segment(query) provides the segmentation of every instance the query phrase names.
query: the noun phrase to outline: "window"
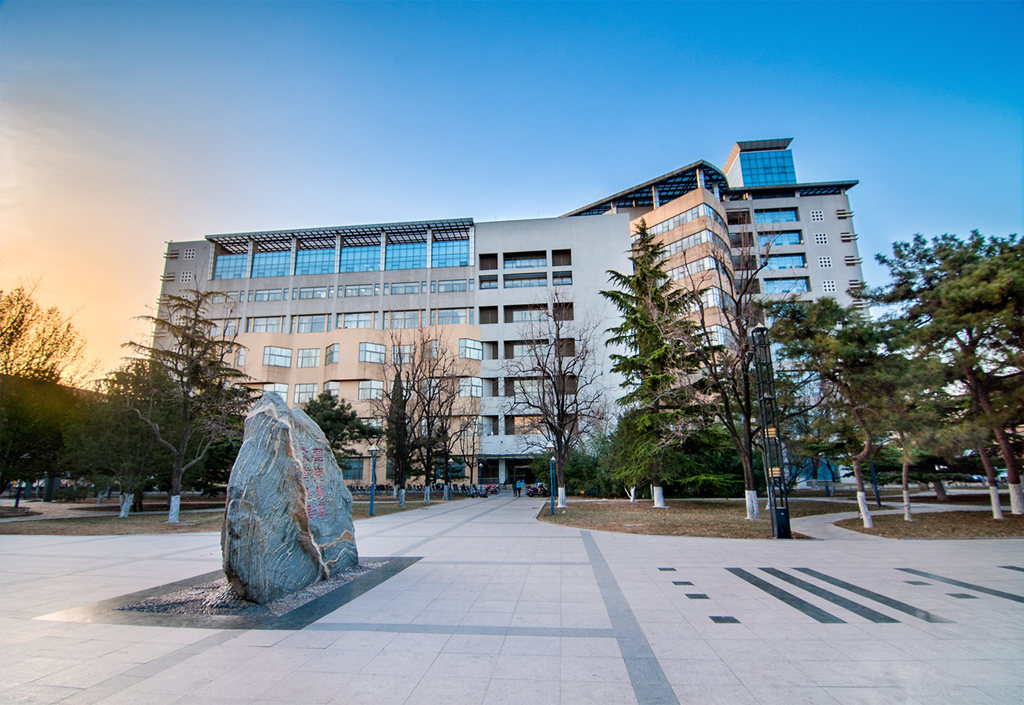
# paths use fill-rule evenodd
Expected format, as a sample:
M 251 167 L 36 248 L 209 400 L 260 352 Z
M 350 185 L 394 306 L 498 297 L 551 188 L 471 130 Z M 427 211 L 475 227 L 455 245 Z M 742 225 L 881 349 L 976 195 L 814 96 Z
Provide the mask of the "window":
M 569 321 L 574 320 L 574 307 L 572 302 L 563 302 L 561 303 L 554 303 L 552 310 L 552 317 L 554 321 Z
M 725 291 L 718 287 L 710 287 L 700 293 L 701 301 L 701 305 L 706 309 L 715 307 L 725 309 L 731 299 Z
M 344 313 L 344 323 L 343 327 L 347 329 L 364 328 L 373 328 L 373 312 L 360 312 L 356 313 Z
M 497 275 L 491 275 L 489 276 L 480 276 L 479 287 L 481 290 L 490 289 L 498 289 Z
M 570 357 L 576 355 L 576 346 L 574 338 L 560 338 L 556 340 L 555 349 L 558 357 Z
M 335 251 L 332 247 L 331 249 L 320 249 L 298 250 L 296 254 L 295 275 L 310 275 L 331 273 L 334 271 L 335 257 Z
M 325 347 L 325 365 L 333 364 L 339 362 L 340 349 L 340 345 L 337 343 Z
M 809 280 L 805 277 L 764 279 L 764 290 L 766 294 L 804 293 L 810 291 Z
M 431 245 L 431 268 L 469 266 L 469 240 L 447 241 L 435 241 Z
M 564 271 L 562 272 L 554 272 L 552 275 L 552 282 L 553 286 L 568 286 L 572 285 L 572 272 L 568 271 Z
M 795 222 L 799 220 L 797 208 L 782 208 L 780 209 L 763 209 L 755 210 L 755 223 L 760 224 L 764 224 L 788 222 Z
M 533 340 L 531 341 L 505 341 L 505 359 L 520 359 L 530 357 L 536 352 L 541 359 L 545 358 L 543 347 L 546 344 L 540 341 Z
M 211 328 L 211 337 L 233 338 L 238 332 L 238 319 L 226 319 L 214 322 Z
M 681 279 L 687 276 L 691 276 L 701 271 L 710 270 L 725 271 L 724 265 L 715 258 L 709 256 L 694 261 L 682 266 L 671 269 L 667 273 L 671 279 L 676 280 Z
M 279 301 L 284 299 L 284 289 L 259 289 L 251 291 L 252 301 Z
M 458 280 L 440 280 L 436 282 L 436 291 L 439 293 L 460 292 L 464 292 L 468 290 L 467 280 L 460 279 Z
M 405 283 L 401 282 L 396 282 L 390 284 L 390 292 L 392 295 L 413 294 L 418 294 L 420 291 L 420 283 L 418 282 Z
M 363 342 L 359 344 L 359 361 L 363 362 L 378 363 L 383 364 L 385 361 L 386 349 L 385 345 Z
M 244 278 L 246 269 L 247 258 L 247 254 L 233 254 L 229 255 L 221 255 L 217 256 L 215 262 L 214 279 L 227 279 Z
M 320 286 L 322 287 L 305 287 L 299 288 L 298 297 L 300 300 L 305 299 L 321 299 L 330 298 L 332 287 Z
M 322 314 L 314 315 L 301 315 L 292 317 L 292 331 L 295 333 L 312 333 L 325 331 L 325 322 L 326 316 Z
M 358 247 L 343 247 L 340 260 L 340 272 L 345 273 L 375 271 L 379 270 L 380 250 L 379 246 L 360 246 Z
M 220 292 L 224 300 L 219 303 L 232 302 L 237 302 L 241 300 L 241 296 L 245 292 L 233 291 Z
M 340 399 L 340 389 L 341 383 L 338 381 L 329 381 L 324 383 L 324 392 L 330 393 L 334 397 Z
M 804 254 L 788 254 L 786 255 L 769 255 L 767 258 L 766 268 L 770 270 L 774 270 L 806 267 L 806 262 Z
M 390 329 L 405 329 L 416 328 L 419 326 L 420 310 L 414 310 L 412 311 L 390 311 Z
M 759 233 L 758 236 L 759 245 L 763 247 L 777 246 L 798 245 L 802 244 L 802 236 L 801 231 L 783 231 L 772 233 Z
M 184 248 L 183 259 L 187 260 L 191 260 L 195 259 L 196 255 L 196 248 Z
M 828 237 L 826 233 L 815 233 L 814 236 L 815 244 L 818 245 L 824 246 L 828 244 Z
M 368 400 L 381 399 L 383 395 L 383 382 L 376 380 L 363 380 L 358 382 L 358 400 Z
M 426 268 L 426 242 L 421 243 L 413 243 L 391 244 L 386 245 L 385 270 L 394 270 Z
M 263 393 L 272 392 L 281 395 L 282 399 L 286 401 L 288 392 L 288 385 L 281 383 L 265 383 L 263 386 Z
M 410 364 L 414 362 L 415 346 L 410 344 L 408 345 L 392 345 L 392 361 L 396 364 Z
M 826 280 L 822 282 L 822 291 L 828 293 L 834 293 L 836 290 L 836 285 L 834 280 Z
M 344 297 L 352 297 L 371 296 L 376 295 L 378 285 L 370 284 L 359 284 L 355 285 L 346 285 L 344 289 Z
M 518 323 L 543 320 L 546 316 L 546 307 L 542 305 L 524 305 L 520 306 L 506 306 L 504 309 L 504 321 L 507 323 Z M 481 316 L 484 311 L 481 310 Z
M 740 152 L 740 160 L 743 177 L 743 185 L 748 186 L 763 186 L 785 184 L 796 184 L 796 177 L 792 154 L 791 150 L 772 150 L 766 151 Z
M 498 323 L 498 310 L 496 306 L 490 306 L 486 307 L 480 307 L 479 312 L 480 324 L 494 324 Z
M 482 379 L 478 377 L 465 377 L 459 379 L 459 397 L 481 397 L 483 388 Z
M 291 367 L 292 350 L 287 348 L 283 348 L 271 346 L 264 347 L 263 365 L 267 366 Z
M 467 313 L 467 309 L 463 308 L 453 308 L 451 309 L 437 309 L 437 321 L 439 325 L 446 325 L 463 324 L 467 323 L 468 318 Z
M 824 256 L 819 258 L 819 266 L 822 268 L 831 268 L 832 264 L 832 260 L 830 256 Z
M 751 224 L 751 215 L 749 210 L 745 209 L 744 210 L 730 211 L 727 212 L 727 223 L 730 225 L 736 225 Z
M 474 340 L 470 339 L 460 338 L 459 343 L 459 354 L 460 358 L 482 360 L 482 345 L 481 341 Z
M 246 348 L 240 348 L 236 350 L 235 359 L 235 367 L 238 369 L 242 369 L 245 364 L 246 352 Z
M 571 250 L 567 249 L 561 250 L 552 250 L 552 266 L 571 266 L 572 262 L 571 254 Z
M 341 458 L 338 463 L 343 475 L 343 480 L 347 480 L 358 481 L 362 480 L 363 474 L 363 458 Z
M 316 395 L 316 391 L 317 385 L 314 383 L 309 383 L 305 384 L 296 384 L 294 391 L 294 404 L 303 404 L 313 399 Z
M 505 274 L 503 278 L 504 286 L 506 288 L 546 287 L 547 283 L 547 274 Z
M 504 255 L 504 268 L 508 269 L 545 267 L 547 263 L 545 252 L 541 251 L 539 252 L 530 252 L 508 253 Z
M 181 272 L 179 276 L 179 283 L 192 283 L 194 280 L 194 273 L 190 271 Z
M 307 349 L 299 349 L 297 356 L 297 368 L 319 367 L 320 349 L 318 348 L 309 348 Z
M 658 235 L 663 234 L 686 223 L 701 217 L 706 217 L 710 218 L 724 228 L 728 227 L 723 218 L 717 211 L 707 204 L 699 204 L 699 205 L 658 224 L 648 228 L 648 232 L 653 235 Z
M 251 324 L 249 328 L 251 332 L 257 333 L 262 332 L 281 332 L 281 316 L 273 316 L 271 317 L 256 317 L 249 319 Z
M 479 269 L 482 270 L 494 270 L 498 268 L 498 254 L 490 253 L 488 254 L 483 254 L 479 255 L 480 264 Z
M 258 252 L 253 255 L 252 278 L 264 277 L 287 276 L 291 257 L 291 253 L 288 250 L 283 252 Z
M 824 218 L 823 211 L 821 210 L 810 210 L 810 218 L 812 222 L 823 222 Z

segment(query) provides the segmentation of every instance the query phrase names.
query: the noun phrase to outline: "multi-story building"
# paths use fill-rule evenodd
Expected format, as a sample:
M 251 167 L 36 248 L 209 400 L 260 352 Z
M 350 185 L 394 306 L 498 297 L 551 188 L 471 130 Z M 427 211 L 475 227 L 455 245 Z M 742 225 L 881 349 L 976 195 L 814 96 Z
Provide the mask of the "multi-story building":
M 466 472 L 466 481 L 495 483 L 526 474 L 530 457 L 545 445 L 525 418 L 516 418 L 511 399 L 515 383 L 507 378 L 508 362 L 528 343 L 522 331 L 546 311 L 558 317 L 602 322 L 601 331 L 613 324 L 613 309 L 598 292 L 607 286 L 606 270 L 627 268 L 630 244 L 627 216 L 596 219 L 545 219 L 479 223 L 463 219 L 213 235 L 198 241 L 169 243 L 166 255 L 163 295 L 194 289 L 222 293 L 212 315 L 221 330 L 244 346 L 236 362 L 254 387 L 280 394 L 292 405 L 302 404 L 327 390 L 351 402 L 362 418 L 379 418 L 390 366 L 415 353 L 416 346 L 430 340 L 459 360 L 459 415 L 477 414 L 479 421 L 470 426 L 478 436 Z M 611 399 L 617 394 L 619 379 L 610 372 L 609 350 L 598 344 L 601 381 Z M 369 457 L 348 460 L 343 469 L 348 480 L 369 481 Z
M 617 314 L 599 292 L 608 286 L 607 270 L 627 271 L 631 237 L 641 219 L 666 246 L 671 277 L 703 291 L 705 308 L 713 313 L 733 291 L 736 282 L 756 276 L 760 295 L 830 296 L 851 304 L 848 291 L 863 284 L 847 192 L 857 181 L 798 184 L 788 139 L 736 143 L 722 170 L 705 161 L 696 162 L 556 218 L 482 223 L 461 219 L 213 235 L 197 241 L 169 243 L 162 294 L 195 289 L 223 294 L 214 315 L 223 331 L 245 346 L 236 363 L 256 387 L 280 393 L 290 404 L 302 404 L 326 390 L 346 399 L 366 418 L 380 417 L 388 365 L 400 364 L 413 344 L 436 340 L 460 360 L 459 415 L 477 417 L 471 427 L 476 439 L 465 476 L 471 482 L 504 482 L 526 473 L 530 457 L 544 445 L 528 422 L 515 416 L 515 380 L 509 378 L 510 360 L 535 343 L 524 330 L 542 313 L 614 324 Z M 597 364 L 609 399 L 619 396 L 619 378 L 610 373 L 610 350 L 599 344 Z M 369 458 L 353 458 L 344 469 L 347 480 L 369 481 Z

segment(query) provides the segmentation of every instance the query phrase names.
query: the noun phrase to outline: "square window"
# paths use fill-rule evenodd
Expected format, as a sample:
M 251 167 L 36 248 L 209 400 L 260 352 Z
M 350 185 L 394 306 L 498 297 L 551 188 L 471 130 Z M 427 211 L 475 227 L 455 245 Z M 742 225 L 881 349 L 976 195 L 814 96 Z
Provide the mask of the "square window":
M 381 399 L 383 395 L 383 381 L 373 380 L 363 380 L 358 382 L 358 399 L 363 400 L 368 400 Z
M 308 349 L 299 349 L 297 357 L 297 367 L 300 368 L 319 367 L 320 348 L 310 348 Z
M 460 339 L 459 344 L 459 354 L 461 358 L 480 360 L 482 359 L 482 345 L 481 341 L 469 339 Z
M 827 256 L 819 257 L 819 266 L 822 268 L 831 268 L 832 264 L 831 257 Z
M 811 221 L 816 222 L 824 222 L 824 217 L 822 210 L 811 210 L 810 215 Z
M 348 313 L 344 314 L 344 328 L 348 329 L 365 328 L 369 329 L 373 327 L 373 318 L 374 314 L 371 312 L 360 312 L 358 313 Z
M 826 280 L 822 282 L 822 292 L 833 293 L 836 291 L 836 285 L 834 280 Z
M 294 394 L 294 404 L 303 404 L 310 401 L 315 397 L 317 384 L 313 383 L 307 384 L 296 384 Z
M 385 361 L 386 349 L 385 345 L 363 342 L 359 344 L 359 361 L 383 364 Z
M 828 244 L 828 237 L 826 233 L 815 233 L 814 236 L 815 244 L 817 245 L 824 246 Z
M 190 271 L 181 272 L 179 276 L 179 283 L 192 283 L 194 280 L 194 273 Z
M 281 383 L 265 383 L 263 386 L 264 393 L 271 392 L 279 394 L 285 402 L 287 401 L 288 385 Z
M 336 343 L 326 347 L 325 352 L 325 365 L 333 364 L 339 362 L 340 345 Z
M 287 348 L 283 348 L 271 346 L 266 346 L 264 350 L 263 365 L 269 366 L 291 367 L 292 350 Z
M 183 255 L 183 259 L 187 260 L 191 260 L 195 259 L 196 255 L 196 248 L 185 248 Z

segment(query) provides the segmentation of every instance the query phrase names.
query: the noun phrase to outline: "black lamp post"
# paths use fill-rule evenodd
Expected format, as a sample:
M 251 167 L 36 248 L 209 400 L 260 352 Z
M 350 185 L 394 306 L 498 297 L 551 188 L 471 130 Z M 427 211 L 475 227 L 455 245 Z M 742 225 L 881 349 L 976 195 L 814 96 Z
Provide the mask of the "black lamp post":
M 368 449 L 371 456 L 371 492 L 369 513 L 370 517 L 374 517 L 374 501 L 376 485 L 376 455 L 379 449 L 375 443 L 372 443 Z

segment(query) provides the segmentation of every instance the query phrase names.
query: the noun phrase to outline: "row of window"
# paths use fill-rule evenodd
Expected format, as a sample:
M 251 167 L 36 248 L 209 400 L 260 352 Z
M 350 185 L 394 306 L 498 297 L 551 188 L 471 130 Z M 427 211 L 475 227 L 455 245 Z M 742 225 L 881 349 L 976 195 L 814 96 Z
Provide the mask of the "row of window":
M 542 268 L 547 266 L 548 258 L 548 252 L 542 251 L 509 252 L 502 255 L 503 269 Z M 551 262 L 553 266 L 572 266 L 571 249 L 551 250 Z M 498 253 L 484 253 L 479 256 L 479 270 L 496 270 L 498 266 Z
M 430 310 L 428 314 L 421 310 L 387 311 L 381 315 L 376 312 L 355 312 L 332 314 L 317 314 L 285 316 L 260 316 L 247 318 L 245 332 L 260 333 L 270 332 L 277 333 L 283 332 L 286 317 L 290 322 L 289 333 L 319 333 L 331 329 L 332 317 L 335 329 L 381 328 L 386 320 L 389 329 L 409 329 L 429 325 L 443 325 L 474 324 L 473 308 L 440 308 Z
M 718 249 L 727 254 L 730 252 L 729 244 L 719 235 L 707 229 L 705 229 L 694 234 L 671 242 L 666 245 L 666 256 L 677 254 L 696 246 L 705 243 L 710 243 Z
M 447 293 L 473 291 L 474 280 L 456 279 L 454 280 L 436 280 L 429 282 L 405 282 L 383 283 L 383 295 L 401 295 L 427 293 Z M 288 300 L 329 299 L 334 297 L 334 286 L 319 286 L 315 287 L 279 288 L 269 289 L 254 289 L 248 291 L 248 301 L 255 302 Z M 347 285 L 338 287 L 338 297 L 360 297 L 380 295 L 381 287 L 380 283 Z M 242 301 L 246 292 L 224 292 L 223 296 L 230 301 Z
M 381 254 L 380 245 L 354 247 L 342 247 L 337 260 L 339 266 L 335 269 L 336 252 L 334 248 L 299 250 L 295 253 L 294 266 L 292 270 L 292 253 L 288 251 L 252 253 L 251 278 L 303 275 L 376 271 L 380 270 Z M 427 242 L 390 244 L 384 245 L 384 270 L 417 269 L 427 267 Z M 430 267 L 435 268 L 469 266 L 469 240 L 453 241 L 439 241 L 432 243 L 430 250 Z M 244 278 L 249 260 L 248 254 L 223 254 L 216 257 L 214 269 L 214 279 Z
M 715 270 L 725 273 L 726 269 L 724 264 L 714 257 L 708 256 L 669 270 L 667 273 L 671 280 L 677 280 L 694 275 L 702 271 Z
M 293 349 L 274 346 L 264 346 L 263 366 L 291 367 Z M 358 361 L 363 362 L 382 364 L 386 362 L 386 345 L 361 341 L 358 348 Z M 299 348 L 296 355 L 296 367 L 301 368 L 319 367 L 321 348 Z M 462 338 L 459 341 L 459 357 L 466 359 L 481 360 L 483 356 L 483 349 L 481 341 Z M 413 345 L 392 345 L 392 361 L 398 364 L 407 364 L 413 362 L 415 349 Z M 336 343 L 324 348 L 324 364 L 329 365 L 338 362 L 340 357 L 340 344 Z M 430 341 L 433 356 L 437 354 L 437 341 Z M 245 364 L 243 355 L 239 364 Z
M 702 203 L 661 223 L 652 226 L 648 228 L 648 232 L 655 236 L 663 234 L 686 223 L 701 217 L 709 217 L 724 228 L 727 227 L 723 218 L 715 209 L 708 205 Z
M 505 274 L 502 278 L 504 288 L 546 287 L 548 283 L 547 273 L 540 274 Z M 559 271 L 552 273 L 551 285 L 556 286 L 567 286 L 572 285 L 572 271 Z M 481 290 L 498 289 L 498 275 L 481 275 L 479 286 Z

